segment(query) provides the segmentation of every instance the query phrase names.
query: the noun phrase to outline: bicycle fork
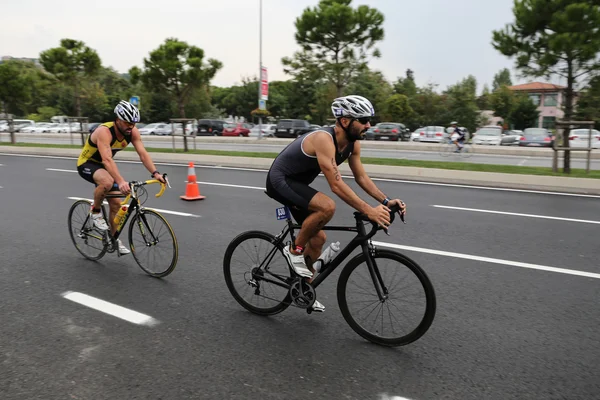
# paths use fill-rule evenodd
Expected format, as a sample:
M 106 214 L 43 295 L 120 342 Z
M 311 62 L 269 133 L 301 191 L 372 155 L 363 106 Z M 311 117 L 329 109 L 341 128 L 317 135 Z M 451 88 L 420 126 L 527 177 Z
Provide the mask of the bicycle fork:
M 378 296 L 381 303 L 385 302 L 388 298 L 389 293 L 387 288 L 384 283 L 382 278 L 378 267 L 374 257 L 376 251 L 375 247 L 370 240 L 369 243 L 364 243 L 361 245 L 364 253 L 366 257 L 366 261 L 370 275 L 376 290 Z

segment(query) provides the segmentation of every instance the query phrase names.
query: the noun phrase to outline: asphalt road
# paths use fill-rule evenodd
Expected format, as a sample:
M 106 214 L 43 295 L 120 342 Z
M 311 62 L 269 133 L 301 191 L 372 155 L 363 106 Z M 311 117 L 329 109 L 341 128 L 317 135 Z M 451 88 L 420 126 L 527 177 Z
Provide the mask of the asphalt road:
M 386 246 L 411 246 L 399 249 L 423 267 L 435 286 L 438 305 L 435 321 L 425 336 L 408 346 L 390 349 L 368 343 L 349 328 L 340 313 L 335 292 L 339 270 L 316 290 L 327 311 L 310 315 L 293 307 L 274 317 L 259 317 L 243 310 L 230 295 L 223 280 L 222 263 L 225 247 L 239 232 L 256 229 L 277 233 L 283 225 L 274 217 L 277 204 L 262 193 L 266 172 L 220 168 L 195 168 L 201 193 L 207 198 L 199 203 L 179 200 L 185 189 L 187 166 L 159 165 L 160 170 L 169 173 L 173 187 L 161 199 L 149 198 L 147 206 L 162 209 L 176 232 L 180 249 L 179 263 L 173 274 L 162 280 L 147 277 L 130 256 L 118 258 L 110 253 L 97 263 L 84 260 L 71 244 L 66 221 L 72 197 L 91 197 L 92 187 L 75 173 L 75 159 L 0 156 L 0 197 L 1 201 L 0 262 L 0 399 L 392 399 L 590 399 L 599 397 L 600 323 L 600 246 L 598 242 L 598 197 L 478 189 L 381 180 L 376 183 L 389 195 L 399 195 L 408 205 L 407 225 L 393 224 L 390 238 L 382 234 L 374 237 Z M 154 326 L 137 325 L 66 299 L 64 292 L 82 293 L 147 315 L 159 322 Z M 118 163 L 125 179 L 146 179 L 149 175 L 139 163 Z M 333 224 L 350 223 L 352 209 L 339 202 Z M 348 243 L 348 234 L 332 233 L 328 239 Z M 329 194 L 324 178 L 317 178 L 316 187 Z M 194 214 L 183 217 L 166 211 Z
M 548 150 L 548 157 L 489 154 L 477 153 L 478 146 L 474 146 L 474 154 L 469 158 L 464 158 L 454 154 L 449 157 L 443 157 L 435 150 L 439 145 L 435 143 L 429 143 L 435 151 L 423 151 L 388 149 L 380 149 L 366 148 L 362 149 L 362 156 L 367 157 L 416 160 L 469 162 L 468 163 L 550 167 L 552 166 L 551 149 Z M 284 148 L 285 144 L 258 143 L 254 144 L 242 143 L 210 143 L 198 141 L 196 149 L 211 150 L 266 152 L 278 153 Z M 71 144 L 71 138 L 58 136 L 54 138 L 29 136 L 21 136 L 18 140 L 22 142 L 37 143 Z M 167 148 L 172 149 L 172 141 L 158 140 L 151 136 L 144 136 L 143 140 L 146 147 L 161 148 Z M 572 158 L 571 163 L 572 168 L 586 169 L 586 159 Z M 600 169 L 600 159 L 591 159 L 590 168 L 594 170 Z M 79 144 L 81 138 L 77 135 L 73 135 L 73 144 Z M 178 148 L 183 148 L 179 137 L 177 143 Z M 563 165 L 561 157 L 558 165 Z M 188 145 L 192 149 L 192 140 Z

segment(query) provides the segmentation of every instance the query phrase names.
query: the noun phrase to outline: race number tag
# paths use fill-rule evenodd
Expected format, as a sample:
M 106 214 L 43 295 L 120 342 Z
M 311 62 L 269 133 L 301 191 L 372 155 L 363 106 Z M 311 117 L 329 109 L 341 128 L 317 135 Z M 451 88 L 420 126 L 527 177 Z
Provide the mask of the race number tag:
M 289 211 L 287 207 L 276 208 L 276 215 L 278 220 L 291 219 L 291 217 Z

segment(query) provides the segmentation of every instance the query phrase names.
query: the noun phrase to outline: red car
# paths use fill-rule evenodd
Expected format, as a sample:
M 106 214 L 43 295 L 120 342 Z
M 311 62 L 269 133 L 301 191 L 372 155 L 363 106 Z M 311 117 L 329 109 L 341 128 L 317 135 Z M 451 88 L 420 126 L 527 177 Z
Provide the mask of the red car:
M 222 136 L 240 136 L 248 137 L 250 132 L 251 125 L 246 123 L 225 123 L 223 126 Z

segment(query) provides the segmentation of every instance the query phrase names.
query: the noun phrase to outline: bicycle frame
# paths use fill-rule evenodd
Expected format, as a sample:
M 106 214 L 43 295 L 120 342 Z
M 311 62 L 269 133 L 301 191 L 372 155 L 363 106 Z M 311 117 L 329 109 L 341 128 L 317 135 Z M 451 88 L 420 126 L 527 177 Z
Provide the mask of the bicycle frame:
M 321 271 L 312 282 L 311 286 L 316 289 L 347 257 L 360 245 L 365 256 L 368 268 L 380 300 L 384 300 L 387 294 L 387 289 L 384 284 L 379 271 L 370 251 L 372 247 L 369 242 L 370 238 L 376 233 L 377 228 L 373 228 L 369 233 L 366 232 L 365 225 L 360 223 L 361 219 L 355 212 L 355 218 L 358 224 L 354 227 L 346 226 L 326 226 L 321 229 L 328 231 L 357 232 L 357 234 Z M 293 243 L 295 239 L 294 231 L 300 229 L 301 225 L 292 223 L 291 219 L 286 219 L 287 225 L 275 238 L 274 247 L 261 264 L 259 269 L 270 263 L 276 252 L 278 247 L 289 233 Z M 289 288 L 289 285 L 271 280 L 262 276 L 261 279 L 282 287 Z
M 127 211 L 124 213 L 114 234 L 110 234 L 110 228 L 106 233 L 113 244 L 114 244 L 119 237 L 125 225 L 131 216 L 135 213 L 140 213 L 141 218 L 152 236 L 152 240 L 156 243 L 157 239 L 152 231 L 149 227 L 147 222 L 143 214 L 143 207 L 141 207 L 138 199 L 137 192 L 138 188 L 147 185 L 157 183 L 161 183 L 161 190 L 154 196 L 158 198 L 163 194 L 166 188 L 165 184 L 156 179 L 152 179 L 142 182 L 130 182 L 131 191 L 120 204 L 120 207 L 127 206 Z M 105 199 L 112 198 L 122 198 L 123 194 L 119 193 L 109 194 L 105 195 Z M 84 224 L 84 227 L 87 222 L 87 218 Z M 110 218 L 110 214 L 106 217 Z

